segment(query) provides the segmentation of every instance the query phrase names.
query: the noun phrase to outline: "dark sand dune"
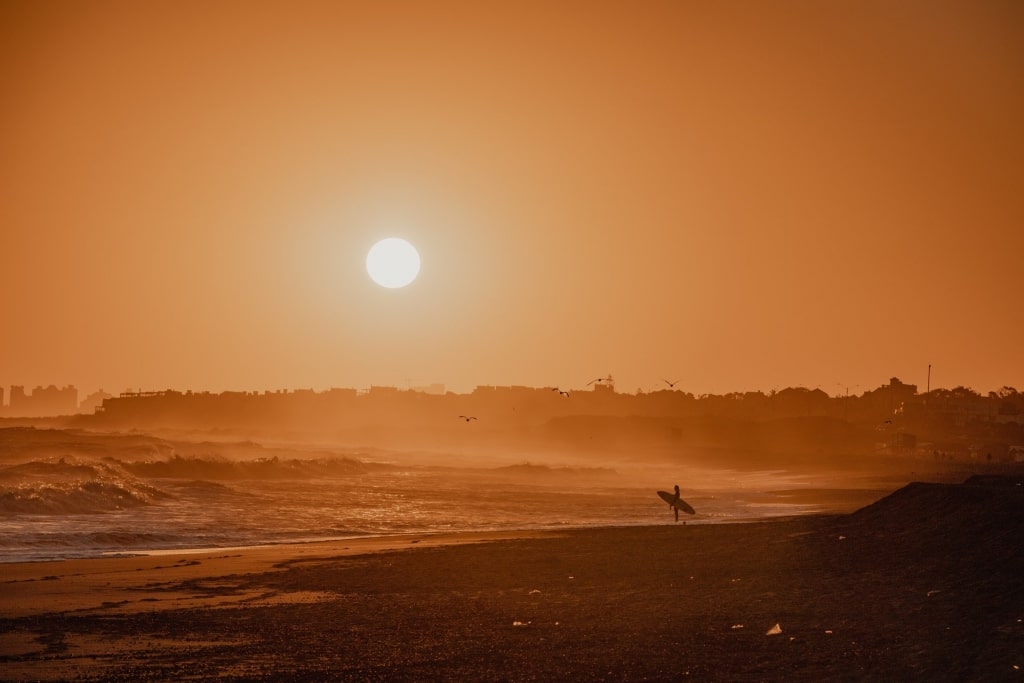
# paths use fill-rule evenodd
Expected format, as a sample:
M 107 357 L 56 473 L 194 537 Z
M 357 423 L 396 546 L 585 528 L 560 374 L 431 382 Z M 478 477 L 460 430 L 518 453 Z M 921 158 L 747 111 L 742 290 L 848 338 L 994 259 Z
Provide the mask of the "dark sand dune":
M 0 676 L 12 679 L 151 680 L 177 679 L 410 681 L 439 680 L 729 681 L 794 680 L 1021 680 L 1024 663 L 1024 489 L 1017 480 L 979 479 L 956 485 L 912 484 L 854 514 L 841 517 L 813 517 L 748 524 L 604 528 L 477 544 L 423 547 L 364 555 L 299 555 L 282 548 L 276 571 L 239 573 L 204 577 L 204 565 L 188 567 L 189 577 L 148 572 L 149 596 L 77 612 L 57 611 L 0 619 L 0 639 L 9 649 L 0 659 Z M 191 607 L 160 600 L 167 594 L 192 595 Z M 247 602 L 223 602 L 231 596 L 251 596 Z
M 962 534 L 970 535 L 975 543 L 1019 531 L 1024 520 L 1024 479 L 994 476 L 973 476 L 962 484 L 946 484 L 913 482 L 877 502 L 850 515 L 848 524 L 872 527 L 876 533 L 893 533 L 905 536 L 916 535 L 924 542 L 957 543 L 971 540 L 958 537 Z M 987 551 L 999 550 L 991 547 Z

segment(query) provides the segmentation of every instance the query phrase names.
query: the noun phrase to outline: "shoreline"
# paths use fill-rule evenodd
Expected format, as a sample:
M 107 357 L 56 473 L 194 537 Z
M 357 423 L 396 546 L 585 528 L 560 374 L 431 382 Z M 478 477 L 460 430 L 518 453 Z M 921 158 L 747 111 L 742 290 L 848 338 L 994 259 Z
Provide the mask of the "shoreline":
M 911 484 L 852 514 L 772 518 L 756 523 L 601 527 L 525 533 L 435 534 L 192 554 L 13 564 L 0 586 L 0 677 L 9 680 L 151 681 L 176 679 L 252 681 L 297 680 L 378 681 L 467 680 L 730 680 L 1019 680 L 1024 664 L 1024 545 L 1024 482 L 976 478 L 962 484 Z
M 8 550 L 8 554 L 0 557 L 0 568 L 12 565 L 146 556 L 187 555 L 234 551 L 243 549 L 359 541 L 363 539 L 392 538 L 399 544 L 405 538 L 454 534 L 506 534 L 511 533 L 558 532 L 572 529 L 673 524 L 671 513 L 663 511 L 660 499 L 650 496 L 659 502 L 649 504 L 650 514 L 644 519 L 625 519 L 594 522 L 575 522 L 517 525 L 489 525 L 476 528 L 400 530 L 388 532 L 365 532 L 354 530 L 340 535 L 319 537 L 303 535 L 290 538 L 267 540 L 263 537 L 242 538 L 224 545 L 126 546 L 50 548 L 18 547 Z M 845 514 L 883 498 L 901 484 L 884 485 L 876 481 L 874 486 L 830 488 L 826 485 L 799 488 L 786 486 L 757 493 L 737 494 L 746 497 L 747 510 L 726 515 L 702 507 L 696 516 L 681 515 L 679 523 L 694 525 L 740 524 L 795 517 Z
M 325 545 L 331 545 L 379 541 L 395 543 L 395 549 L 401 549 L 404 539 L 417 539 L 429 537 L 494 536 L 501 538 L 535 534 L 555 534 L 566 531 L 611 528 L 639 528 L 653 526 L 709 526 L 747 524 L 813 517 L 828 517 L 847 514 L 853 510 L 834 508 L 826 505 L 804 504 L 790 504 L 791 509 L 783 512 L 723 518 L 681 515 L 678 521 L 651 521 L 583 524 L 555 524 L 547 526 L 446 530 L 402 531 L 387 533 L 372 533 L 320 538 L 305 538 L 283 540 L 278 542 L 258 542 L 218 546 L 187 546 L 164 548 L 145 548 L 98 550 L 85 554 L 62 557 L 42 557 L 35 559 L 0 559 L 0 569 L 14 565 L 125 559 L 141 557 L 187 556 L 214 553 Z M 882 489 L 874 491 L 879 499 L 892 491 Z M 814 507 L 809 510 L 799 510 L 800 507 Z M 865 505 L 874 501 L 866 499 Z
M 380 536 L 366 536 L 343 539 L 233 547 L 162 550 L 110 556 L 2 563 L 4 579 L 0 580 L 0 618 L 19 618 L 57 612 L 86 612 L 96 609 L 108 609 L 116 603 L 118 613 L 144 607 L 150 611 L 158 606 L 154 601 L 142 606 L 129 598 L 147 593 L 145 586 L 152 583 L 149 573 L 160 572 L 163 579 L 181 581 L 270 572 L 283 562 L 314 561 L 322 557 L 340 558 L 419 548 L 430 548 L 557 535 L 558 531 L 509 530 L 480 532 L 442 532 Z M 202 601 L 190 600 L 189 605 L 198 606 Z M 223 600 L 212 600 L 217 605 L 225 604 Z

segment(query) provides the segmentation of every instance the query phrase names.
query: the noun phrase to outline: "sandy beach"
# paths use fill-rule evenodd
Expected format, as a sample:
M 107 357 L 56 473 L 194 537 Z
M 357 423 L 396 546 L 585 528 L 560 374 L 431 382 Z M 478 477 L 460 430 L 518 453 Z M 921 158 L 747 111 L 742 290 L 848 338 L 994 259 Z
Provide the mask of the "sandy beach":
M 543 680 L 631 681 L 710 680 L 1020 680 L 1024 673 L 1024 543 L 1024 490 L 1017 479 L 978 479 L 962 484 L 912 484 L 852 515 L 804 517 L 745 524 L 648 526 L 519 533 L 410 536 L 119 558 L 2 565 L 0 584 L 0 678 L 7 680 L 473 680 L 516 681 Z

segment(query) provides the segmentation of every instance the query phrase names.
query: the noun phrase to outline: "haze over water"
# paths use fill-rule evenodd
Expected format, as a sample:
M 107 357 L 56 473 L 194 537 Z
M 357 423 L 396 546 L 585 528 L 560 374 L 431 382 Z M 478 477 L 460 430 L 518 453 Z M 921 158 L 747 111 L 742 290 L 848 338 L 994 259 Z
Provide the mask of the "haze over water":
M 1014 307 L 1024 246 L 1024 198 L 1018 182 L 1024 155 L 1024 11 L 1018 3 L 618 3 L 204 3 L 97 2 L 0 2 L 0 244 L 7 284 L 0 354 L 0 417 L 38 417 L 15 409 L 24 387 L 72 384 L 91 397 L 162 393 L 157 410 L 136 417 L 131 401 L 102 405 L 94 420 L 41 422 L 40 426 L 132 433 L 187 432 L 178 445 L 134 452 L 115 438 L 72 453 L 8 450 L 0 464 L 0 518 L 7 558 L 444 529 L 667 522 L 653 491 L 679 485 L 704 522 L 822 508 L 770 492 L 792 488 L 878 489 L 859 474 L 835 481 L 832 469 L 895 450 L 909 458 L 1013 459 L 1021 443 L 1015 386 L 1024 386 L 1023 320 Z M 410 397 L 400 420 L 370 398 L 419 387 L 465 394 L 479 387 L 525 388 L 524 403 Z M 338 406 L 290 400 L 279 388 L 341 389 Z M 407 271 L 369 252 L 396 237 L 409 242 Z M 735 417 L 792 389 L 797 411 Z M 817 412 L 821 400 L 867 394 L 870 412 L 854 417 L 850 400 Z M 705 420 L 694 399 L 710 392 L 722 397 L 720 412 Z M 458 416 L 473 414 L 477 437 L 463 443 Z M 577 397 L 595 386 L 609 390 L 581 409 Z M 239 418 L 225 404 L 260 403 Z M 235 437 L 257 444 L 223 447 Z
M 860 396 L 833 397 L 805 389 L 700 397 L 671 388 L 645 395 L 619 394 L 608 377 L 588 391 L 569 392 L 553 387 L 482 387 L 470 394 L 437 395 L 391 389 L 245 393 L 156 392 L 107 398 L 94 414 L 46 418 L 8 418 L 0 430 L 0 546 L 4 560 L 59 558 L 111 553 L 291 542 L 374 534 L 676 523 L 655 492 L 678 486 L 699 514 L 682 520 L 697 523 L 738 521 L 812 512 L 849 512 L 918 477 L 954 480 L 975 473 L 1012 469 L 1024 456 L 1021 446 L 1024 395 L 1010 389 L 984 397 L 967 390 L 922 392 L 898 379 Z M 964 423 L 965 414 L 986 416 Z
M 57 559 L 170 549 L 225 547 L 322 540 L 341 537 L 429 532 L 531 529 L 673 523 L 672 515 L 655 495 L 655 486 L 670 490 L 680 469 L 661 466 L 628 469 L 520 464 L 480 467 L 405 464 L 401 453 L 356 460 L 339 456 L 311 458 L 297 450 L 294 459 L 229 460 L 222 457 L 152 461 L 124 461 L 101 456 L 20 461 L 6 453 L 0 469 L 0 558 L 4 561 Z M 844 511 L 879 497 L 881 489 L 807 496 L 794 489 L 831 485 L 826 478 L 777 472 L 693 470 L 680 482 L 686 499 L 700 511 L 689 523 L 739 521 L 806 512 Z

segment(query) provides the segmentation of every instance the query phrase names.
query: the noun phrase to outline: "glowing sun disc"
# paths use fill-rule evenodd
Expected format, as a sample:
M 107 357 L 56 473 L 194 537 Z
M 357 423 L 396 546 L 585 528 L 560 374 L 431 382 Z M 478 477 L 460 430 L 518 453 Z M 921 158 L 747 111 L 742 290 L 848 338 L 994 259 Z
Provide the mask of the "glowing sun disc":
M 368 253 L 366 259 L 366 268 L 369 275 L 374 282 L 383 287 L 390 288 L 401 288 L 411 283 L 417 276 L 420 269 L 420 257 L 414 246 L 407 241 L 399 238 L 388 238 L 375 243 Z

